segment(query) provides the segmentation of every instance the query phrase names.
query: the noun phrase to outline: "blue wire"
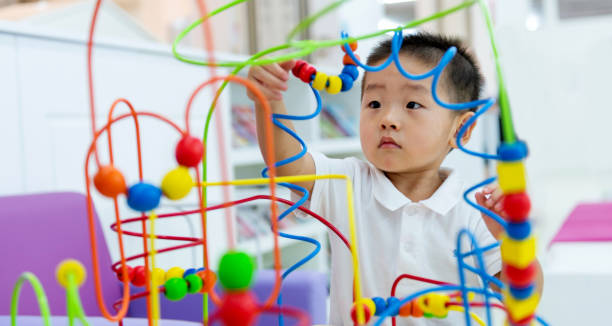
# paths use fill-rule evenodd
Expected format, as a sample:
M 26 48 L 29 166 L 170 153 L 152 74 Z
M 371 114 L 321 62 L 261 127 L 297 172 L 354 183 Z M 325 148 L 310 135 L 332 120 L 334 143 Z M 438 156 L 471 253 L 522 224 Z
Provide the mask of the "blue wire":
M 469 194 L 476 189 L 493 182 L 498 178 L 496 177 L 492 177 L 472 187 L 465 191 L 463 197 L 466 202 L 471 206 L 490 217 L 506 229 L 508 224 L 505 220 L 498 215 L 491 211 L 473 202 L 469 198 Z

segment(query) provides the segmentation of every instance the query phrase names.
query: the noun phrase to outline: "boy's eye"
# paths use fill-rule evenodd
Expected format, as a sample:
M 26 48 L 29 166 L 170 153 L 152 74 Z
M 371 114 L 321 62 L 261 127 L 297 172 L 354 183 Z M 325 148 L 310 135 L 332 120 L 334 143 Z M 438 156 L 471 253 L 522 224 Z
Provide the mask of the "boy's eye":
M 376 101 L 371 101 L 368 103 L 368 107 L 371 108 L 380 108 L 381 106 L 380 102 Z
M 406 108 L 411 109 L 418 109 L 424 107 L 420 104 L 415 102 L 410 101 L 412 102 L 409 102 L 406 106 Z

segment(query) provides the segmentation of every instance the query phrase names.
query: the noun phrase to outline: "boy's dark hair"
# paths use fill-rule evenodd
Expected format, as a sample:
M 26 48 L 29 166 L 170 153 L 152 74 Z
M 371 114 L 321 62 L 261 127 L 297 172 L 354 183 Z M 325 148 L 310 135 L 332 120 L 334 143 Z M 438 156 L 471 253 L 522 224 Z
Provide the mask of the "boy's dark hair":
M 443 75 L 448 84 L 452 103 L 459 103 L 473 101 L 479 99 L 482 86 L 483 86 L 483 78 L 473 56 L 467 52 L 458 39 L 446 36 L 424 32 L 420 32 L 416 34 L 404 36 L 399 53 L 409 54 L 426 64 L 437 65 L 446 51 L 453 46 L 457 48 L 457 53 L 450 62 L 444 69 Z M 368 56 L 366 63 L 369 65 L 380 63 L 388 58 L 391 53 L 391 43 L 392 39 L 386 39 L 378 44 L 371 52 Z M 361 92 L 363 93 L 365 83 L 362 81 Z M 471 108 L 472 112 L 477 108 Z M 364 82 L 366 77 L 364 73 Z

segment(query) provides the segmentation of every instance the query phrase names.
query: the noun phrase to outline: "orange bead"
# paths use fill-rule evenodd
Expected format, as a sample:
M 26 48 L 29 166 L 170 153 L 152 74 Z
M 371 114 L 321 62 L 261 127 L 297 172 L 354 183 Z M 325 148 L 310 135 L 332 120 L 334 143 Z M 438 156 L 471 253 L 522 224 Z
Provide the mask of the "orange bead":
M 399 310 L 399 315 L 403 317 L 408 317 L 412 315 L 412 302 L 408 302 L 401 306 Z
M 349 45 L 352 51 L 355 51 L 356 50 L 358 46 L 357 41 L 356 41 L 349 43 Z M 341 50 L 346 53 L 344 44 L 341 45 Z
M 412 316 L 417 318 L 425 316 L 424 315 L 424 311 L 420 309 L 419 305 L 414 300 L 411 302 L 412 310 Z
M 206 293 L 210 292 L 213 288 L 217 280 L 217 276 L 216 275 L 213 271 L 207 269 L 196 273 L 203 280 L 203 284 L 201 289 L 200 292 L 202 293 Z
M 343 64 L 346 65 L 353 65 L 357 66 L 357 65 L 348 54 L 345 54 L 343 58 Z M 360 62 L 360 58 L 359 56 L 355 54 L 355 56 Z
M 124 178 L 121 172 L 112 165 L 107 165 L 101 167 L 98 171 L 94 177 L 94 184 L 97 190 L 103 195 L 107 197 L 114 198 L 120 194 L 125 193 L 127 189 L 126 183 Z

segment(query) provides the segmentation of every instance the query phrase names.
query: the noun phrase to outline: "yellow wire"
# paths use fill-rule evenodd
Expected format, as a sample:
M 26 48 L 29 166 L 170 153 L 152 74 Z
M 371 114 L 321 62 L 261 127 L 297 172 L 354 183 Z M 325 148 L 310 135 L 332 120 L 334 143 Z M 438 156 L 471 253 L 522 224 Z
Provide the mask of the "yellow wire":
M 485 322 L 476 314 L 474 312 L 470 312 L 471 317 L 481 326 L 486 326 Z M 451 310 L 462 312 L 464 312 L 464 308 L 460 306 L 449 306 L 448 309 Z
M 156 284 L 156 278 L 154 273 L 156 265 L 155 261 L 156 251 L 154 244 L 155 237 L 155 220 L 157 217 L 156 213 L 153 211 L 149 214 L 150 232 L 150 253 L 149 253 L 151 264 L 151 270 L 150 274 L 151 284 L 151 289 L 150 293 L 151 301 L 151 310 L 153 321 L 153 325 L 157 326 L 160 318 L 159 291 L 158 284 Z
M 355 294 L 355 301 L 359 302 L 361 298 L 361 288 L 359 268 L 358 243 L 356 233 L 356 227 L 354 219 L 353 194 L 352 182 L 346 175 L 332 174 L 327 175 L 305 175 L 293 176 L 275 177 L 274 182 L 278 183 L 283 182 L 287 182 L 291 183 L 317 180 L 324 179 L 342 179 L 346 181 L 347 200 L 349 220 L 349 228 L 351 243 L 350 249 L 352 254 Z M 216 186 L 224 186 L 231 185 L 238 186 L 255 185 L 270 184 L 270 178 L 257 178 L 255 179 L 243 179 L 230 181 L 212 182 L 205 182 L 201 183 L 201 187 Z M 359 324 L 365 324 L 365 315 L 363 305 L 357 305 L 357 320 Z

